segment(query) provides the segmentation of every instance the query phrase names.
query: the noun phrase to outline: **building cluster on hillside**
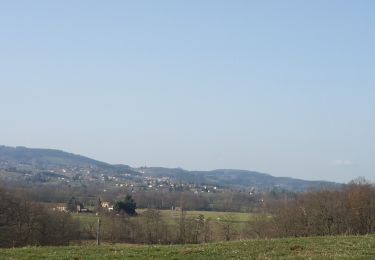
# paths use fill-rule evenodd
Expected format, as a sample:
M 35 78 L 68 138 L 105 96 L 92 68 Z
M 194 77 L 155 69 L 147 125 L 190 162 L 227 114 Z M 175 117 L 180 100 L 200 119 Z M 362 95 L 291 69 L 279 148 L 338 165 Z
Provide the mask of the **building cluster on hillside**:
M 131 174 L 126 172 L 126 170 L 120 171 L 108 170 L 89 165 L 83 166 L 60 166 L 56 165 L 36 174 L 32 172 L 28 173 L 32 166 L 20 164 L 13 169 L 20 172 L 23 171 L 19 176 L 28 178 L 33 182 L 38 182 L 63 183 L 68 184 L 71 186 L 79 186 L 94 183 L 102 185 L 104 190 L 106 191 L 112 188 L 118 188 L 126 190 L 126 192 L 153 191 L 172 192 L 184 191 L 191 192 L 195 194 L 208 193 L 219 193 L 229 189 L 212 185 L 210 185 L 203 183 L 176 181 L 176 178 L 165 176 L 154 176 L 148 175 L 145 171 L 139 170 Z M 3 167 L 9 167 L 6 161 L 1 163 Z M 249 190 L 249 196 L 255 194 L 255 190 Z M 11 176 L 16 176 L 15 174 Z

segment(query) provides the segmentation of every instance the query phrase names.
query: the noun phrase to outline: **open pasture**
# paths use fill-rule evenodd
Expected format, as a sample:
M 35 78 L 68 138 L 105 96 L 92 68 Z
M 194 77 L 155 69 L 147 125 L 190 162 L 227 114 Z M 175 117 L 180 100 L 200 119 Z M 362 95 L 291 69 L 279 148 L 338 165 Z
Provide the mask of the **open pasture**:
M 375 259 L 375 235 L 367 236 L 344 236 L 293 238 L 276 239 L 266 240 L 252 240 L 232 242 L 192 245 L 154 246 L 132 245 L 121 245 L 123 244 L 95 246 L 91 245 L 62 247 L 31 247 L 7 249 L 0 249 L 0 259 L 59 259 L 63 260 L 74 259 L 186 259 L 286 259 Z

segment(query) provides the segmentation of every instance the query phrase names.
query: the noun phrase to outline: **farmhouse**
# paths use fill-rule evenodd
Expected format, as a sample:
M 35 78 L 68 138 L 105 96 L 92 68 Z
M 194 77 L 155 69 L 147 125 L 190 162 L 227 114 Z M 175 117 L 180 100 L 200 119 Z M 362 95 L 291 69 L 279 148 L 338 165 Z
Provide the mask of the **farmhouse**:
M 67 212 L 67 205 L 64 203 L 59 203 L 58 205 L 57 203 L 53 209 L 54 211 Z
M 109 202 L 101 202 L 101 206 L 102 208 L 107 210 L 109 211 L 113 211 L 113 204 Z

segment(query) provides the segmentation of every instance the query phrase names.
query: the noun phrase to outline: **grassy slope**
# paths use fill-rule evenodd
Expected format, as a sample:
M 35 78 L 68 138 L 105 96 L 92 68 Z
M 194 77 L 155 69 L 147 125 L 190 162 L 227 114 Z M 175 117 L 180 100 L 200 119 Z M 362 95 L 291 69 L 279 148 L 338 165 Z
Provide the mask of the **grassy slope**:
M 256 240 L 200 245 L 152 246 L 110 245 L 104 245 L 99 247 L 93 246 L 49 247 L 9 249 L 0 249 L 0 259 L 247 259 L 251 258 L 262 259 L 283 258 L 306 259 L 341 259 L 345 258 L 358 259 L 375 259 L 375 235 L 370 236 L 330 237 L 295 238 L 268 240 Z

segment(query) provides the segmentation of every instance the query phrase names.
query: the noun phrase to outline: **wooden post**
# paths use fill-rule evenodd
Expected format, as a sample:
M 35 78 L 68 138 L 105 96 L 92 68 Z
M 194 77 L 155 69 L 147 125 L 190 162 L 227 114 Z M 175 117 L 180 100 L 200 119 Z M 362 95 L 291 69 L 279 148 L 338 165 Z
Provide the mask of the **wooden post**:
M 100 232 L 101 222 L 100 218 L 98 218 L 97 227 L 97 246 L 101 245 L 100 244 Z

